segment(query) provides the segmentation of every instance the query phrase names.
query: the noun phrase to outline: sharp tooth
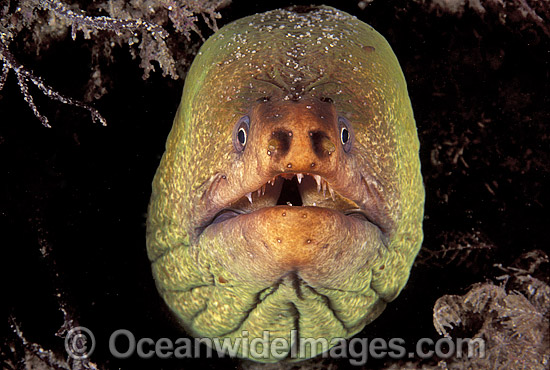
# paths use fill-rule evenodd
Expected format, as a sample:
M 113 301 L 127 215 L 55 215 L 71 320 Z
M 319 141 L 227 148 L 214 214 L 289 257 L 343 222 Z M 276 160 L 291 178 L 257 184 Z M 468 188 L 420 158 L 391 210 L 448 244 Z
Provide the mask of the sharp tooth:
M 266 189 L 266 184 L 265 184 L 261 187 L 261 191 L 262 197 L 265 193 Z
M 261 193 L 261 188 L 257 190 L 258 199 L 262 194 Z
M 304 175 L 300 173 L 299 172 L 296 176 L 299 184 L 301 184 L 302 178 L 303 180 Z
M 320 176 L 318 175 L 314 175 L 314 178 L 317 184 L 317 191 L 319 192 L 321 188 L 321 182 L 322 180 Z
M 252 196 L 250 192 L 248 193 L 245 194 L 245 195 L 248 199 L 251 204 L 253 203 L 252 198 Z
M 323 196 L 325 198 L 326 198 L 327 182 L 323 180 L 322 182 Z
M 275 180 L 275 176 L 270 182 L 271 186 L 274 186 L 275 182 L 276 178 Z
M 331 196 L 332 201 L 335 201 L 335 197 L 334 190 L 329 186 L 328 185 L 328 189 Z
M 317 202 L 315 202 L 311 205 L 315 207 L 316 205 L 317 207 L 316 203 Z

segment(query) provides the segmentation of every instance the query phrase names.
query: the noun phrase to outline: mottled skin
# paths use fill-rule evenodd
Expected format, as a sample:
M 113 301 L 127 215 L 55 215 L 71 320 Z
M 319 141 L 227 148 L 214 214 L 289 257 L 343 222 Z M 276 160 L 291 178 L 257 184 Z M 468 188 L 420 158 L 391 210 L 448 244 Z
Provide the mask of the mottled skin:
M 419 145 L 409 97 L 399 64 L 386 40 L 368 25 L 347 14 L 329 7 L 283 9 L 244 18 L 223 27 L 203 45 L 188 74 L 183 95 L 154 183 L 147 224 L 147 248 L 158 290 L 188 332 L 197 337 L 240 338 L 246 330 L 250 341 L 268 329 L 271 336 L 290 339 L 294 328 L 300 337 L 324 338 L 351 337 L 375 319 L 404 286 L 421 243 L 424 196 L 418 153 Z M 306 174 L 299 188 L 303 206 L 276 205 L 284 181 L 299 173 Z M 239 121 L 243 115 L 250 119 L 245 148 L 236 145 Z M 239 355 L 260 361 L 297 360 L 288 353 L 259 359 L 240 349 Z M 238 210 L 239 215 L 211 223 L 215 215 L 227 208 Z M 343 146 L 342 122 L 349 124 L 350 147 Z M 305 352 L 304 358 L 316 356 L 323 348 L 317 347 Z M 274 185 L 268 184 L 262 197 L 256 191 L 275 177 Z M 320 192 L 313 175 L 322 176 Z M 364 217 L 348 214 L 360 210 Z M 252 191 L 252 205 L 245 195 Z

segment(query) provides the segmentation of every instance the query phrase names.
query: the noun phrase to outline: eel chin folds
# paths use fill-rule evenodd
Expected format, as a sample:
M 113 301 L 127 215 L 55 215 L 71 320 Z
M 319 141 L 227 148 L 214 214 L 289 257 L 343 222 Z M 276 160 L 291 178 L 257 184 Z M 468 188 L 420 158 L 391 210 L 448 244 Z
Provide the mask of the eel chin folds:
M 420 169 L 418 137 L 406 85 L 399 63 L 385 39 L 368 25 L 346 13 L 325 6 L 297 7 L 248 16 L 225 26 L 208 39 L 201 48 L 187 76 L 182 99 L 155 178 L 147 220 L 147 249 L 158 291 L 185 330 L 193 336 L 235 341 L 261 339 L 252 351 L 244 345 L 237 345 L 235 355 L 261 362 L 294 361 L 311 358 L 328 349 L 320 342 L 295 352 L 301 338 L 324 339 L 332 348 L 340 338 L 352 337 L 380 315 L 387 303 L 395 299 L 403 288 L 422 241 L 424 191 Z M 288 345 L 277 351 L 262 351 L 261 347 L 282 340 Z

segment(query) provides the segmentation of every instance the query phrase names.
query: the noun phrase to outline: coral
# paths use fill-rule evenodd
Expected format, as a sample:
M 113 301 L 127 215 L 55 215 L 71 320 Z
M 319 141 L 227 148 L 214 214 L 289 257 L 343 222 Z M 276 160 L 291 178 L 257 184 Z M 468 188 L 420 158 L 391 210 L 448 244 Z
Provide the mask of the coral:
M 541 251 L 532 251 L 520 258 L 532 262 L 528 269 L 510 267 L 504 269 L 507 274 L 499 277 L 504 282 L 499 285 L 489 282 L 475 284 L 464 296 L 446 295 L 438 299 L 434 306 L 433 320 L 435 329 L 442 335 L 450 338 L 452 332 L 460 328 L 462 333 L 473 338 L 482 338 L 485 342 L 485 356 L 462 359 L 461 365 L 465 368 L 486 369 L 547 369 L 550 363 L 549 329 L 550 309 L 550 288 L 547 283 L 532 276 L 537 266 L 548 261 L 548 257 Z M 455 359 L 450 361 L 450 365 L 459 360 Z
M 475 344 L 472 348 L 473 352 L 465 356 L 466 346 L 462 346 L 452 357 L 445 359 L 431 359 L 427 361 L 400 361 L 387 366 L 383 370 L 464 370 L 468 369 L 485 370 L 494 369 L 523 370 L 541 370 L 548 369 L 550 365 L 550 339 L 549 335 L 550 315 L 550 290 L 547 271 L 549 259 L 545 252 L 533 250 L 520 256 L 511 266 L 503 267 L 499 264 L 494 265 L 505 274 L 495 277 L 499 284 L 490 281 L 474 284 L 465 295 L 444 295 L 435 302 L 433 309 L 433 324 L 438 333 L 459 343 L 460 338 L 473 340 L 467 345 L 470 352 L 470 343 Z
M 415 262 L 415 265 L 424 265 L 438 268 L 442 268 L 449 265 L 460 266 L 462 265 L 468 268 L 472 268 L 481 256 L 485 257 L 489 254 L 494 251 L 495 247 L 491 241 L 479 231 L 473 231 L 468 233 L 456 232 L 449 232 L 441 233 L 437 240 L 441 240 L 441 243 L 437 249 L 431 249 L 427 247 L 422 248 Z
M 91 49 L 92 59 L 97 63 L 92 69 L 91 81 L 86 97 L 87 101 L 98 98 L 106 93 L 98 60 L 103 59 L 110 60 L 112 49 L 117 45 L 129 45 L 133 57 L 139 55 L 144 80 L 155 70 L 154 62 L 158 63 L 164 75 L 175 79 L 179 78 L 176 66 L 176 43 L 168 44 L 168 35 L 175 39 L 178 34 L 182 34 L 189 42 L 192 30 L 202 38 L 197 22 L 199 13 L 207 26 L 217 31 L 216 19 L 220 17 L 216 10 L 228 4 L 229 0 L 214 0 L 177 2 L 168 0 L 153 1 L 149 0 L 94 2 L 83 2 L 82 10 L 77 3 L 71 5 L 57 0 L 42 1 L 32 0 L 24 0 L 16 2 L 8 2 L 0 8 L 0 59 L 3 63 L 0 78 L 0 90 L 2 89 L 7 75 L 10 70 L 14 71 L 23 96 L 35 115 L 45 127 L 50 127 L 48 119 L 40 113 L 28 88 L 29 81 L 35 85 L 47 96 L 63 103 L 78 106 L 90 111 L 93 120 L 105 125 L 106 121 L 94 108 L 78 100 L 70 98 L 59 93 L 19 62 L 9 49 L 10 44 L 15 43 L 19 36 L 26 33 L 25 48 L 35 47 L 37 54 L 53 40 L 63 36 L 70 27 L 72 40 L 76 39 L 78 33 L 82 33 L 84 38 L 92 41 Z M 167 29 L 174 29 L 174 35 L 170 35 Z
M 89 111 L 93 121 L 98 121 L 105 126 L 106 122 L 105 118 L 94 108 L 84 103 L 61 94 L 47 84 L 39 77 L 19 63 L 8 49 L 3 44 L 4 38 L 0 35 L 2 42 L 0 45 L 0 59 L 3 63 L 2 75 L 0 77 L 0 90 L 2 90 L 9 71 L 13 70 L 16 75 L 19 87 L 24 98 L 35 115 L 45 127 L 51 127 L 48 118 L 40 113 L 29 90 L 28 85 L 31 82 L 42 91 L 41 92 L 52 99 L 59 101 L 63 103 L 83 108 Z
M 26 338 L 20 326 L 14 318 L 10 318 L 10 326 L 19 340 L 25 352 L 25 361 L 28 367 L 32 369 L 36 368 L 41 369 L 46 368 L 60 370 L 74 370 L 79 369 L 98 370 L 98 366 L 87 358 L 79 359 L 68 358 L 64 359 L 53 351 L 45 348 L 38 344 L 31 341 Z M 0 364 L 6 369 L 16 369 L 17 367 L 15 358 L 11 358 L 10 353 L 0 353 L 4 359 Z M 61 328 L 66 331 L 68 328 Z M 15 352 L 12 348 L 12 353 Z
M 37 343 L 27 337 L 24 333 L 24 327 L 11 312 L 7 319 L 10 331 L 0 343 L 0 365 L 6 369 L 20 369 L 23 362 L 18 358 L 24 353 L 26 368 L 66 370 L 78 370 L 82 369 L 97 370 L 98 366 L 86 356 L 79 357 L 63 356 L 50 347 L 50 343 L 46 344 Z M 53 283 L 55 299 L 59 310 L 62 314 L 62 325 L 54 335 L 60 338 L 66 338 L 69 332 L 80 334 L 79 323 L 74 311 L 68 303 L 67 293 L 60 276 L 52 250 L 52 246 L 48 241 L 48 231 L 40 217 L 28 221 L 36 228 L 40 257 L 47 267 L 50 274 L 48 279 Z
M 497 14 L 502 24 L 527 21 L 534 24 L 548 36 L 550 36 L 550 27 L 548 26 L 550 19 L 550 4 L 546 1 L 509 0 L 433 0 L 429 6 L 439 12 L 447 12 L 460 16 L 465 12 L 466 8 L 470 8 L 476 13 L 483 16 L 487 13 Z

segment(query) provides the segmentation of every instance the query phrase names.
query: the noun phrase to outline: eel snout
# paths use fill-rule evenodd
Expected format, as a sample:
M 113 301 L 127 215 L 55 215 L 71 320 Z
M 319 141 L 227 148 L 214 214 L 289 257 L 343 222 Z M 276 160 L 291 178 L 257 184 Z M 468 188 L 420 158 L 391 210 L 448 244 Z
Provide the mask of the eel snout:
M 289 101 L 280 103 L 265 102 L 254 107 L 250 115 L 252 124 L 250 132 L 250 139 L 251 155 L 257 156 L 261 166 L 268 176 L 287 172 L 304 173 L 314 172 L 331 182 L 335 176 L 340 157 L 344 154 L 338 130 L 338 119 L 334 108 L 331 104 L 317 101 L 294 102 Z M 345 136 L 346 144 L 352 139 L 349 130 Z

